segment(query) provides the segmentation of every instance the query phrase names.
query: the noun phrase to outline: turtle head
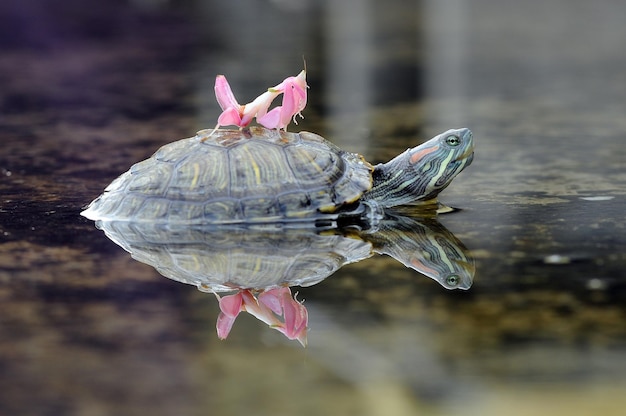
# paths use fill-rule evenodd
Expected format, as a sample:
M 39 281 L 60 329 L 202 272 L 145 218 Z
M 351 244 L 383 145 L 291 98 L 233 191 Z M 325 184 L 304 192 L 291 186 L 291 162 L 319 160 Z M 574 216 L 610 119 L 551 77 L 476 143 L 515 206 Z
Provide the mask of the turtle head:
M 411 177 L 420 186 L 414 190 L 416 198 L 427 200 L 433 198 L 449 185 L 453 178 L 473 161 L 474 153 L 474 145 L 472 132 L 467 128 L 448 130 L 425 143 L 408 151 L 409 156 L 408 160 L 410 168 L 406 171 L 407 177 Z
M 409 149 L 389 162 L 376 166 L 374 173 L 374 183 L 368 197 L 387 207 L 430 200 L 434 199 L 439 193 L 449 185 L 453 178 L 473 162 L 474 144 L 471 131 L 466 128 L 449 130 L 414 148 Z

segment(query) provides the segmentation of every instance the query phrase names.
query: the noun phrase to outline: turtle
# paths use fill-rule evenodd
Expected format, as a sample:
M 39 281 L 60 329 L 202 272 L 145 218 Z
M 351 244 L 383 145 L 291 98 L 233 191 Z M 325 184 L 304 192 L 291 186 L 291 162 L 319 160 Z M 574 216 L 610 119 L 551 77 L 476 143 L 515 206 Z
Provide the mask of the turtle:
M 81 214 L 91 220 L 225 225 L 279 223 L 289 227 L 336 224 L 349 219 L 376 223 L 386 208 L 406 204 L 431 204 L 452 179 L 473 161 L 474 145 L 471 131 L 465 128 L 449 130 L 416 147 L 408 149 L 387 163 L 371 165 L 361 155 L 343 150 L 317 134 L 303 131 L 298 133 L 253 126 L 237 130 L 229 129 L 201 130 L 193 137 L 176 141 L 161 147 L 149 158 L 134 165 L 110 184 Z

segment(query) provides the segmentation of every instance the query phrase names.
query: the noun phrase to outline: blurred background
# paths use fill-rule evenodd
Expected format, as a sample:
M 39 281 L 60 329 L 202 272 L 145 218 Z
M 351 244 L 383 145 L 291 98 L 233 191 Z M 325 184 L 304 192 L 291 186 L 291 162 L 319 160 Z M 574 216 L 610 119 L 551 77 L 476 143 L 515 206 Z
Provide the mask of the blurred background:
M 626 3 L 618 0 L 581 1 L 408 0 L 235 0 L 227 2 L 191 0 L 110 0 L 90 4 L 76 0 L 2 0 L 0 10 L 0 413 L 10 415 L 241 415 L 392 415 L 521 414 L 619 415 L 626 405 L 626 235 L 624 213 L 626 198 L 626 24 Z M 462 209 L 439 220 L 468 247 L 478 266 L 471 289 L 451 292 L 388 257 L 378 256 L 347 266 L 318 285 L 299 290 L 311 317 L 307 349 L 248 316 L 239 317 L 228 340 L 219 341 L 214 330 L 219 307 L 214 297 L 160 276 L 153 268 L 137 262 L 78 213 L 117 176 L 164 144 L 214 126 L 220 111 L 213 94 L 214 75 L 225 74 L 240 102 L 246 102 L 305 66 L 310 87 L 305 119 L 289 129 L 314 131 L 348 150 L 361 153 L 371 162 L 381 162 L 449 128 L 472 128 L 477 147 L 474 161 L 440 197 L 444 203 Z

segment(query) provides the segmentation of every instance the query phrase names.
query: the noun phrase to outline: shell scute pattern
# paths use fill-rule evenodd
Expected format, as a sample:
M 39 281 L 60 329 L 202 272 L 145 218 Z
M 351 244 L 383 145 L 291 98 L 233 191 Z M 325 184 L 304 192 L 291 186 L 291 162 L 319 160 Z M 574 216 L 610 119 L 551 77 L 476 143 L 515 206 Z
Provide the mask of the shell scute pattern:
M 156 151 L 152 157 L 158 161 L 163 162 L 174 163 L 182 159 L 189 154 L 189 146 L 195 147 L 196 137 L 189 138 L 180 140 L 164 145 Z M 141 164 L 142 162 L 137 163 Z M 131 166 L 131 170 L 133 169 Z
M 114 215 L 121 217 L 130 218 L 134 217 L 141 208 L 145 201 L 145 199 L 141 195 L 131 194 L 127 194 L 124 198 L 123 203 L 119 204 L 115 207 L 112 207 L 114 211 Z
M 171 201 L 168 212 L 169 213 L 168 220 L 172 222 L 193 222 L 202 221 L 204 218 L 204 205 L 201 203 L 197 203 L 186 201 Z
M 243 198 L 253 195 L 275 195 L 296 190 L 302 188 L 294 176 L 293 170 L 288 168 L 284 148 L 270 143 L 263 143 L 262 139 L 252 138 L 228 149 L 228 161 L 230 177 L 230 198 Z
M 296 218 L 305 216 L 309 212 L 316 209 L 312 207 L 316 207 L 321 210 L 322 206 L 318 204 L 316 204 L 315 195 L 305 191 L 298 192 L 293 192 L 282 194 L 277 197 L 280 215 L 287 218 Z M 324 200 L 327 199 L 323 197 L 320 199 Z
M 166 190 L 168 186 L 168 181 L 163 178 L 170 178 L 172 169 L 168 164 L 160 163 L 156 162 L 153 158 L 140 163 L 142 163 L 141 169 L 130 170 L 130 178 L 126 190 L 131 193 L 136 192 L 147 195 L 164 196 Z
M 301 188 L 306 189 L 310 187 L 330 186 L 340 179 L 345 171 L 345 165 L 342 159 L 325 149 L 321 149 L 317 146 L 290 146 L 285 148 L 285 151 L 290 169 L 293 173 Z
M 166 192 L 164 196 L 171 200 L 178 200 L 204 202 L 215 199 L 227 197 L 229 196 L 228 188 L 230 183 L 230 179 L 228 173 L 223 166 L 222 162 L 226 155 L 224 149 L 216 149 L 216 151 L 206 154 L 198 152 L 194 150 L 180 160 L 176 161 Z
M 229 219 L 233 222 L 241 221 L 243 218 L 242 210 L 239 201 L 229 199 L 221 200 L 209 202 L 204 205 L 204 217 L 206 221 L 213 222 L 219 222 L 225 219 Z
M 373 167 L 360 155 L 346 152 L 342 152 L 342 159 L 349 165 L 361 167 L 352 169 L 346 170 L 346 178 L 340 182 L 338 182 L 335 188 L 335 193 L 341 195 L 357 195 L 353 199 L 348 198 L 343 202 L 353 202 L 360 198 L 363 189 L 369 190 L 372 185 L 372 178 L 371 174 Z
M 125 178 L 123 175 L 118 177 L 109 184 L 104 190 L 104 192 L 114 192 L 125 186 Z
M 324 212 L 332 211 L 345 202 L 354 202 L 371 186 L 371 173 L 372 167 L 361 159 L 355 160 L 353 155 L 344 152 L 318 135 L 306 132 L 297 134 L 263 130 L 263 135 L 252 134 L 248 137 L 229 133 L 224 135 L 204 136 L 201 131 L 198 135 L 202 143 L 210 146 L 221 146 L 227 150 L 228 158 L 222 161 L 222 170 L 230 173 L 229 198 L 240 201 L 240 205 L 223 213 L 215 213 L 209 209 L 205 210 L 208 216 L 211 211 L 211 219 L 230 218 L 251 221 L 262 219 L 266 221 L 283 218 L 296 218 L 309 216 L 318 210 Z M 353 183 L 355 176 L 360 179 Z M 345 160 L 351 162 L 349 167 Z
M 228 223 L 277 221 L 281 219 L 314 217 L 320 212 L 333 212 L 343 204 L 355 201 L 371 188 L 373 167 L 356 155 L 342 151 L 334 145 L 314 133 L 291 133 L 254 127 L 243 130 L 219 130 L 211 134 L 204 129 L 194 137 L 177 141 L 161 147 L 152 157 L 136 164 L 107 187 L 106 192 L 88 208 L 97 211 L 99 218 L 115 220 Z
M 145 220 L 152 221 L 158 221 L 165 220 L 169 219 L 170 215 L 170 208 L 171 202 L 164 198 L 155 198 L 151 200 L 150 199 L 150 203 L 144 203 L 142 207 L 136 212 L 136 216 Z
M 260 197 L 261 198 L 249 198 L 241 200 L 241 209 L 243 217 L 253 219 L 253 218 L 278 219 L 280 211 L 276 199 Z

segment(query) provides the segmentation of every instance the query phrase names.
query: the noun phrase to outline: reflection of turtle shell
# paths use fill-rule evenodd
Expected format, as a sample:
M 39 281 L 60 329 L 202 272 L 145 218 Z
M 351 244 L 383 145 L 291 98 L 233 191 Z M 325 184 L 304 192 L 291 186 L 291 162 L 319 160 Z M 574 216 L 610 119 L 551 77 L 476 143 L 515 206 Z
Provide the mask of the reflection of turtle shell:
M 220 292 L 242 289 L 263 290 L 281 286 L 308 286 L 318 283 L 346 264 L 364 259 L 376 253 L 389 255 L 403 264 L 435 280 L 448 289 L 468 289 L 471 285 L 475 269 L 473 260 L 464 245 L 434 218 L 413 218 L 388 212 L 377 230 L 336 229 L 323 231 L 307 228 L 296 229 L 277 225 L 233 226 L 195 226 L 119 221 L 107 222 L 98 220 L 97 225 L 107 236 L 126 250 L 136 259 L 155 267 L 161 274 L 172 279 L 197 286 L 202 290 Z
M 245 228 L 212 229 L 188 227 L 175 227 L 149 223 L 109 222 L 98 222 L 98 227 L 105 231 L 107 236 L 126 250 L 137 260 L 155 267 L 164 276 L 185 283 L 195 285 L 202 290 L 217 292 L 231 291 L 235 289 L 266 289 L 283 286 L 309 286 L 320 282 L 345 264 L 372 256 L 372 244 L 362 240 L 332 233 L 320 234 L 304 229 L 283 230 L 270 227 L 266 230 L 253 230 Z
M 88 218 L 105 220 L 156 221 L 175 223 L 248 223 L 295 219 L 306 217 L 316 218 L 357 200 L 372 186 L 372 166 L 359 155 L 344 151 L 316 134 L 306 132 L 289 133 L 253 127 L 243 130 L 218 130 L 211 134 L 206 130 L 199 132 L 195 137 L 181 140 L 163 146 L 151 157 L 134 165 L 105 189 L 105 193 L 95 200 L 83 214 Z

